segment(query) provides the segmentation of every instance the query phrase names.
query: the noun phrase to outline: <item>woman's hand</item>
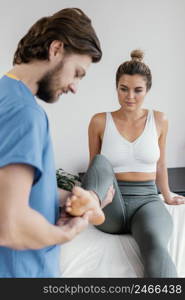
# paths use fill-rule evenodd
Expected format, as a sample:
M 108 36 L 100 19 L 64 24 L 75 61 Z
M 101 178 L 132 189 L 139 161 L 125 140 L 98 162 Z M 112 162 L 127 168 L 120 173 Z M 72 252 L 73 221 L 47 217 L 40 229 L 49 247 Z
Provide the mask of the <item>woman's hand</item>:
M 185 197 L 180 195 L 175 195 L 177 196 L 171 196 L 171 198 L 166 200 L 165 199 L 165 203 L 167 203 L 169 205 L 174 205 L 185 204 Z

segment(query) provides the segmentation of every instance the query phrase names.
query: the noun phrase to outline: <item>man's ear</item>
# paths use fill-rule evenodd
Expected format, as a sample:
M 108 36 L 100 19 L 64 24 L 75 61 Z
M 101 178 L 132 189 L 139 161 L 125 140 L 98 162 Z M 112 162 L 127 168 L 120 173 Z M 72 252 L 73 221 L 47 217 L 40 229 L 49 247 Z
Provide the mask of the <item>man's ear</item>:
M 65 54 L 64 53 L 64 43 L 58 40 L 54 40 L 54 42 L 53 40 L 49 47 L 49 60 L 55 60 L 59 58 L 57 57 L 59 57 L 61 61 L 61 55 Z

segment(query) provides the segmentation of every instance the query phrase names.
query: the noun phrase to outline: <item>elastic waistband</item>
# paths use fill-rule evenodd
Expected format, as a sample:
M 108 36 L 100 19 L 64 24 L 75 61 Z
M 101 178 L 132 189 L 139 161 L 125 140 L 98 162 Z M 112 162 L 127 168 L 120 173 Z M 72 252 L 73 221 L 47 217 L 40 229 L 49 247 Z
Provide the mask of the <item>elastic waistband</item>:
M 151 186 L 155 185 L 155 180 L 143 181 L 127 181 L 117 180 L 118 184 L 122 186 L 122 185 L 125 186 L 134 186 L 132 185 L 137 186 Z
M 158 194 L 156 185 L 154 180 L 137 182 L 133 181 L 124 181 L 118 180 L 118 185 L 122 194 L 125 195 L 139 195 L 137 196 L 151 195 Z

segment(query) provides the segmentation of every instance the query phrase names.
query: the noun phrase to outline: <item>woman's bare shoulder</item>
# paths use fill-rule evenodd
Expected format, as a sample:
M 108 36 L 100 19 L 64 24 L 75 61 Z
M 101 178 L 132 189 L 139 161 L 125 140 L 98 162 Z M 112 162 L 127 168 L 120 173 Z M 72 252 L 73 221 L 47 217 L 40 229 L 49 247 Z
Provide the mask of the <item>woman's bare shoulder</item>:
M 106 112 L 99 112 L 101 113 L 97 113 L 93 115 L 91 120 L 95 120 L 98 121 L 104 119 L 105 119 L 106 115 Z
M 106 112 L 102 112 L 98 113 L 92 116 L 89 126 L 89 129 L 90 131 L 98 133 L 100 137 L 102 137 L 105 129 L 106 121 Z
M 165 113 L 163 112 L 154 110 L 153 113 L 154 111 L 154 116 L 157 123 L 162 124 L 160 125 L 167 123 L 168 119 L 167 121 L 167 117 Z
M 160 111 L 155 111 L 154 109 L 153 113 L 154 111 L 154 116 L 155 120 L 158 133 L 159 137 L 163 132 L 167 132 L 168 125 L 168 121 L 167 117 L 165 113 Z
M 96 114 L 92 116 L 90 123 L 92 125 L 96 126 L 100 126 L 105 123 L 106 117 L 106 112 L 102 112 L 100 113 L 96 113 Z

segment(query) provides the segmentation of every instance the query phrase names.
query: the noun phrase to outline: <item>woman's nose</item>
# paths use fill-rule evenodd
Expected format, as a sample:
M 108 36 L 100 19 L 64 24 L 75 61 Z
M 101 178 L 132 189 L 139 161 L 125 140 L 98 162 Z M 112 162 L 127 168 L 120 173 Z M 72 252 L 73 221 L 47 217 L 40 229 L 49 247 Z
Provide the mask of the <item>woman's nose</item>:
M 130 99 L 134 98 L 134 92 L 132 91 L 128 91 L 128 96 L 127 94 L 128 99 Z

